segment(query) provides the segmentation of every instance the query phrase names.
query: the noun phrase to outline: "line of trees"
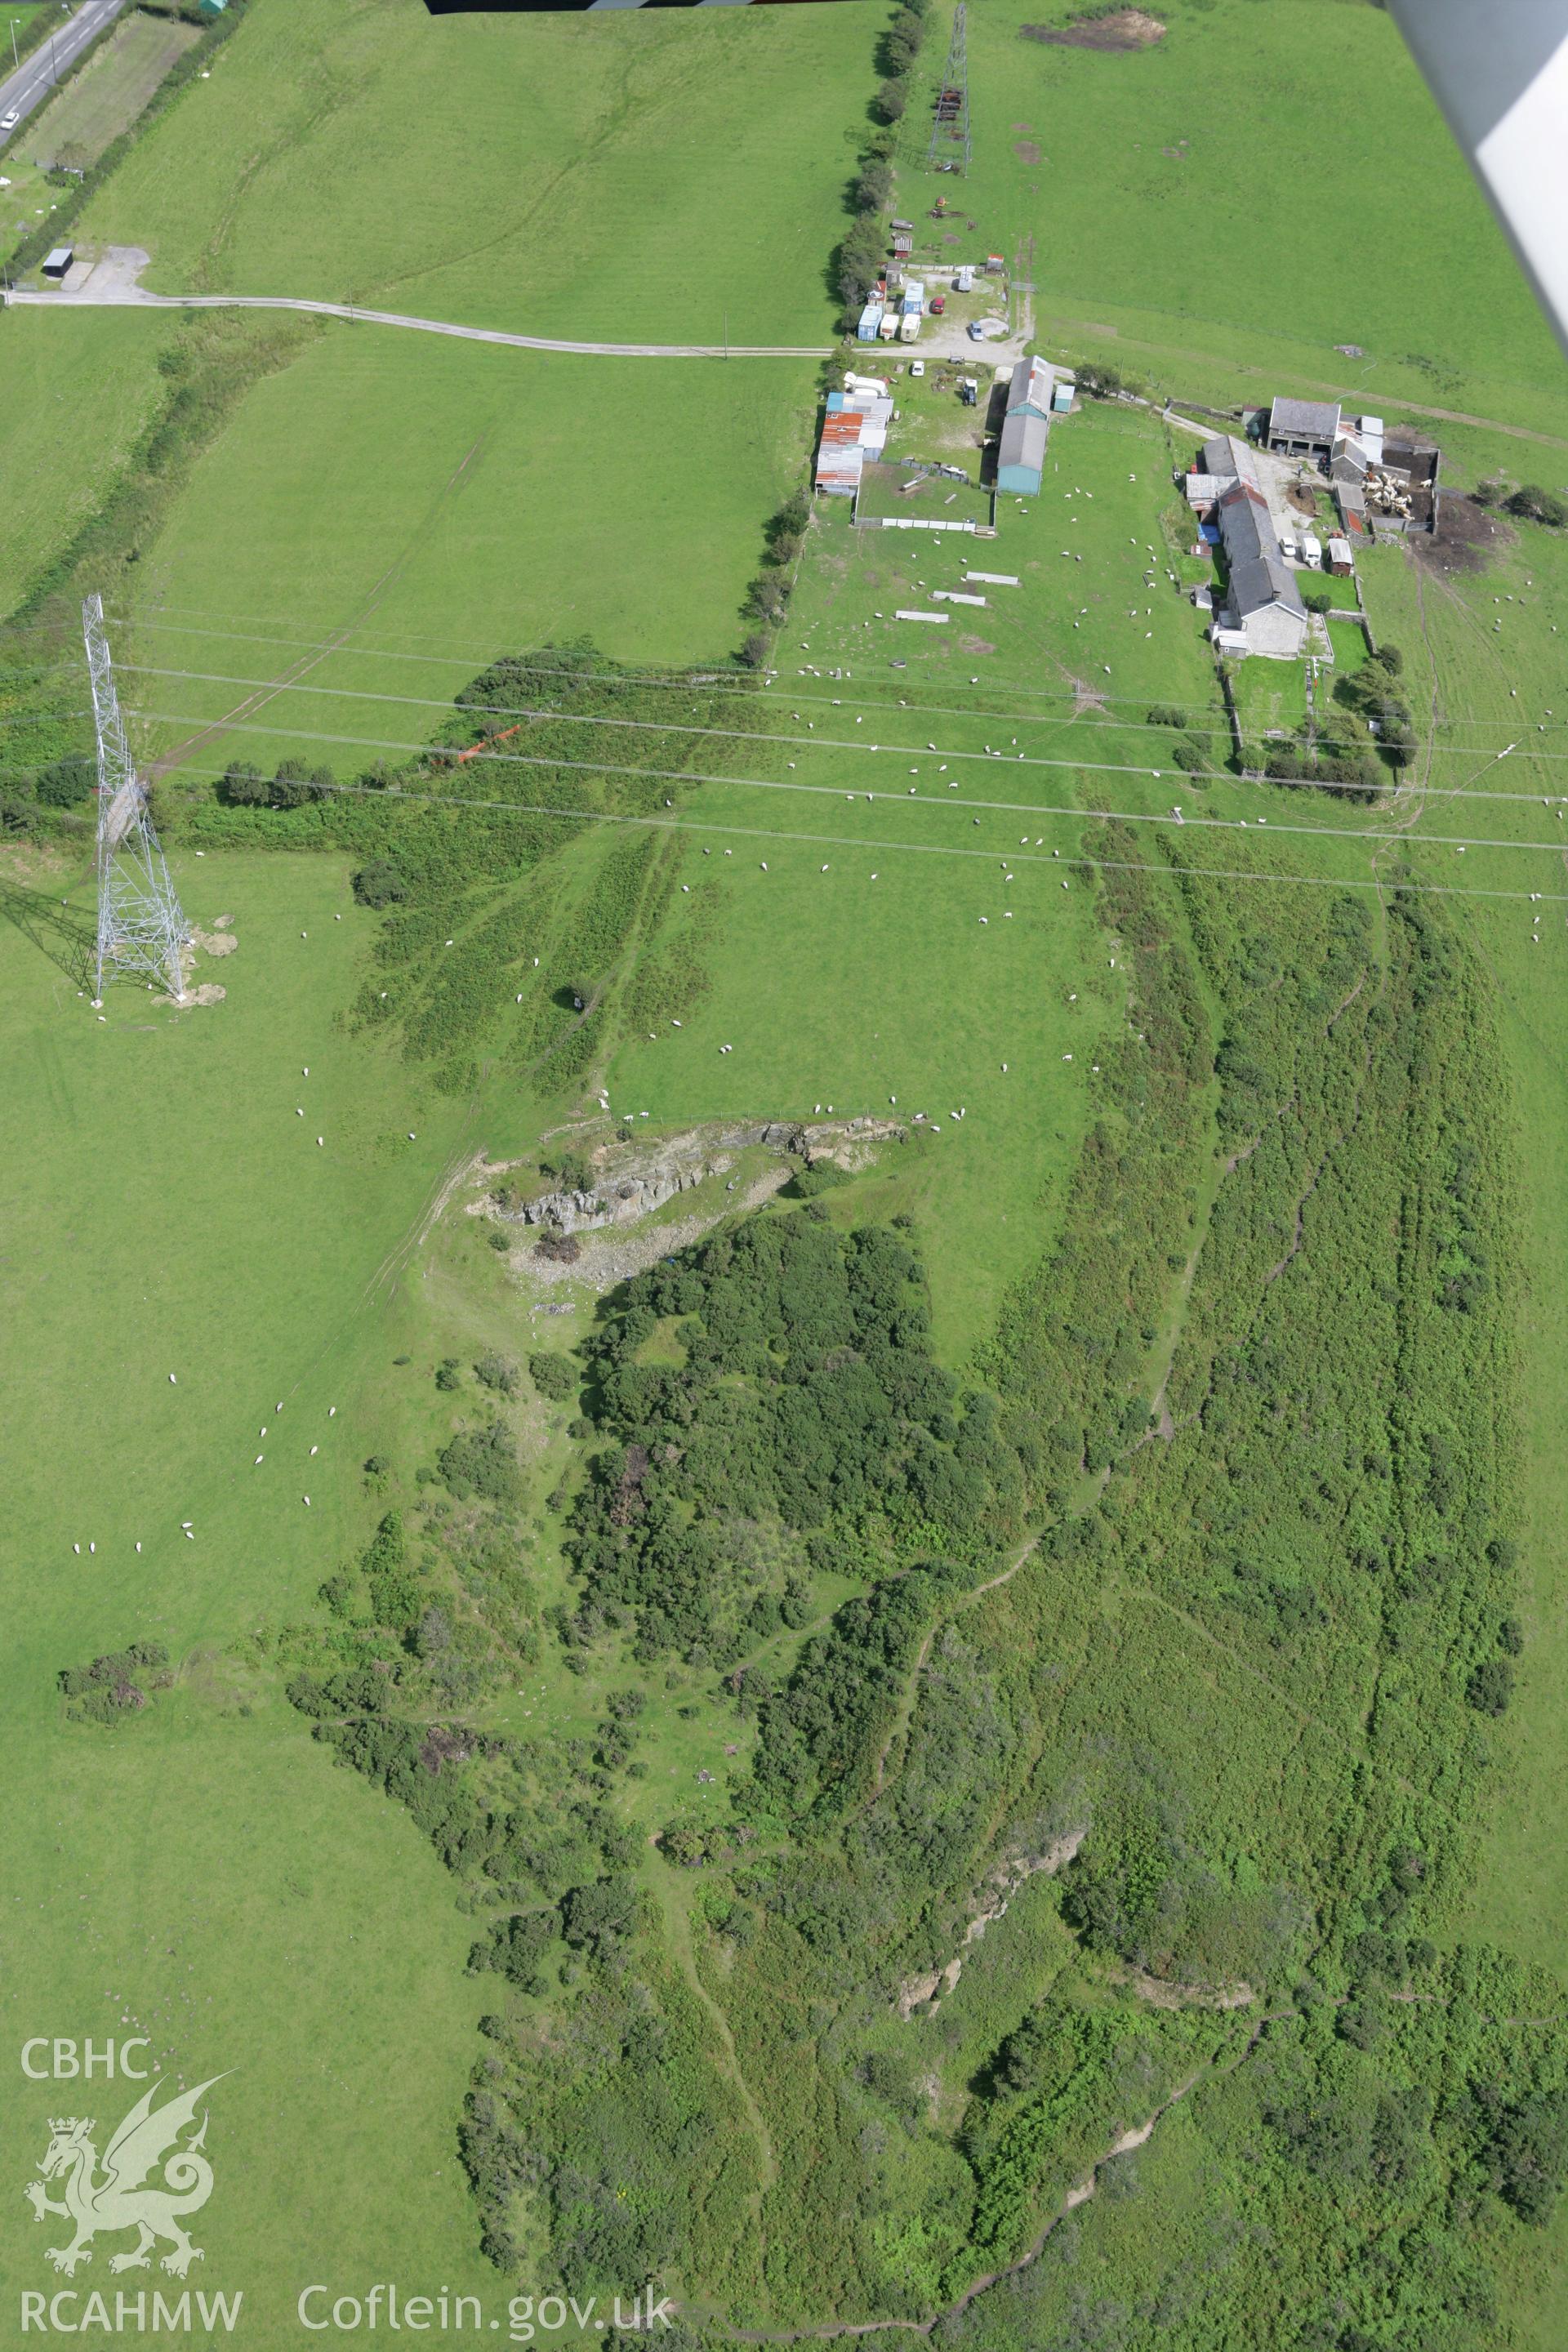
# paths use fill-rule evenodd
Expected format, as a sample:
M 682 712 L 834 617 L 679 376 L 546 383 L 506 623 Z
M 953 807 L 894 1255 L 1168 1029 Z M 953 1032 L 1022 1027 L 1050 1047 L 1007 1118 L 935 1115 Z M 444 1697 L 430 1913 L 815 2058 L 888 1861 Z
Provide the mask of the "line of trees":
M 745 638 L 741 657 L 749 668 L 762 667 L 772 645 L 766 630 L 778 631 L 784 624 L 811 512 L 809 496 L 804 489 L 795 491 L 777 510 L 765 528 L 763 567 L 750 583 L 742 609 L 745 616 L 762 625 Z
M 838 250 L 837 286 L 847 320 L 858 315 L 886 265 L 888 250 L 887 219 L 895 197 L 893 162 L 899 142 L 896 127 L 907 110 L 910 79 L 925 38 L 927 0 L 903 0 L 879 42 L 879 61 L 885 71 L 873 107 L 879 120 L 867 139 L 847 201 L 855 218 Z
M 335 790 L 336 779 L 331 770 L 324 766 L 310 767 L 298 759 L 285 759 L 269 779 L 252 764 L 240 761 L 230 763 L 217 787 L 220 799 L 229 806 L 262 806 L 289 810 L 328 796 Z

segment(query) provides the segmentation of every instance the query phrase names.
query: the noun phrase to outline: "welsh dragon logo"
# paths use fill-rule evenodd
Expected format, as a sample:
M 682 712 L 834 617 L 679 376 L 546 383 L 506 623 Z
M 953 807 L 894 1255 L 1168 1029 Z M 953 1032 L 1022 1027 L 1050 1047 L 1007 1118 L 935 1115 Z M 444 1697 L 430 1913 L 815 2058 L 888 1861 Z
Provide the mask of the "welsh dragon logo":
M 154 2082 L 120 2123 L 104 2152 L 100 2177 L 92 2117 L 50 2118 L 50 2141 L 38 2167 L 40 2178 L 27 2184 L 24 2192 L 37 2220 L 55 2214 L 73 2222 L 76 2235 L 68 2245 L 47 2249 L 47 2259 L 67 2276 L 92 2259 L 91 2242 L 98 2234 L 138 2231 L 137 2245 L 109 2259 L 112 2273 L 149 2266 L 155 2243 L 167 2240 L 173 2250 L 162 2257 L 162 2269 L 181 2278 L 204 2252 L 192 2244 L 182 2221 L 207 2202 L 215 2176 L 203 2150 L 207 2119 L 205 2112 L 195 2136 L 181 2146 L 181 2136 L 194 2123 L 200 2100 L 221 2076 L 205 2081 L 154 2110 L 153 2101 L 160 2084 Z M 49 2199 L 44 2184 L 64 2178 L 63 2202 Z

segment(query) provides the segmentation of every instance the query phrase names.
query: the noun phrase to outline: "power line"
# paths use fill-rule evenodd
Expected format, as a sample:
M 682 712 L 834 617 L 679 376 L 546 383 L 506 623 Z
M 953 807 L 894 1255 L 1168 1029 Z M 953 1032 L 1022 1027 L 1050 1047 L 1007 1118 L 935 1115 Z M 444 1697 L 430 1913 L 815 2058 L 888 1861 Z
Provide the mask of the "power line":
M 613 715 L 563 711 L 552 705 L 510 706 L 395 694 L 377 689 L 331 687 L 302 679 L 273 679 L 123 662 L 118 667 L 124 674 L 240 687 L 269 694 L 305 693 L 353 701 L 384 703 L 449 712 L 460 717 L 511 717 L 718 737 L 812 748 L 815 744 L 864 751 L 860 740 L 771 734 L 760 730 L 731 730 L 676 720 L 635 719 Z M 1172 772 L 1073 758 L 1047 760 L 1039 755 L 1020 753 L 1019 759 L 1034 765 L 1082 768 L 1110 772 Z M 922 746 L 879 745 L 874 749 L 924 757 L 946 750 L 950 759 L 1006 758 L 990 748 L 979 752 L 928 743 Z M 915 715 L 976 719 L 988 716 L 1005 723 L 1026 723 L 1026 719 L 1012 713 L 973 713 L 928 708 Z M 1162 722 L 1116 719 L 1109 724 L 1117 730 L 1163 732 Z M 1431 747 L 1449 756 L 1473 756 L 1484 746 L 1457 744 Z M 1230 728 L 1180 730 L 1183 740 L 1201 736 L 1230 738 Z M 1211 769 L 1182 772 L 1236 782 L 1230 770 Z M 831 698 L 830 708 L 842 708 L 860 698 Z M 830 702 L 828 697 L 798 697 L 818 708 Z M 1560 760 L 1568 759 L 1568 753 L 1533 752 L 1529 756 Z M 891 714 L 894 705 L 873 704 L 865 707 Z M 1062 721 L 1043 717 L 1028 723 L 1059 725 Z M 1354 783 L 1339 788 L 1360 791 L 1368 788 Z M 468 748 L 482 751 L 483 743 Z
M 996 849 L 795 833 L 696 820 L 401 791 L 392 794 L 374 787 L 333 782 L 321 791 L 343 796 L 400 801 L 510 815 L 539 815 L 585 823 L 605 823 L 681 834 L 710 834 L 735 838 L 863 851 L 880 850 L 938 856 L 995 860 Z M 1405 890 L 1424 895 L 1568 906 L 1568 893 L 1538 893 L 1469 886 L 1264 872 L 1095 858 L 1080 855 L 1046 858 L 1020 849 L 1009 862 L 1037 865 L 1048 871 L 1076 870 L 1122 871 L 1287 886 L 1294 885 L 1375 891 Z M 1080 818 L 1114 818 L 1114 812 L 1070 811 Z M 1172 824 L 1170 819 L 1151 818 L 1147 822 Z
M 495 763 L 585 774 L 625 776 L 639 781 L 721 786 L 815 796 L 856 798 L 839 786 L 678 770 L 655 770 L 604 761 L 582 761 L 511 752 L 488 754 Z M 921 801 L 921 807 L 973 810 L 1011 816 L 1089 818 L 1207 829 L 1247 828 L 1247 820 L 1197 815 L 1174 819 L 1168 814 L 1089 807 L 947 798 Z M 1272 835 L 1524 852 L 1561 856 L 1564 845 L 1381 831 L 1369 827 L 1278 824 L 1268 827 Z M 236 720 L 233 730 L 305 742 L 351 745 L 363 751 L 419 752 L 428 747 Z M 136 710 L 130 714 L 146 722 L 190 724 L 174 714 Z M 460 795 L 399 793 L 399 797 L 468 806 Z M 865 795 L 903 805 L 915 795 L 885 792 Z M 474 803 L 478 805 L 519 806 L 515 803 Z M 971 854 L 997 855 L 994 848 Z M 331 790 L 359 789 L 336 784 Z M 364 787 L 378 793 L 386 788 Z
M 561 711 L 550 706 L 464 705 L 458 715 L 515 718 L 564 725 L 612 728 L 636 733 L 669 734 L 805 750 L 828 750 L 926 761 L 945 751 L 948 763 L 961 761 L 1143 777 L 1199 786 L 1210 782 L 1234 782 L 1239 780 L 1224 769 L 1151 768 L 1141 762 L 1110 762 L 1018 752 L 1016 758 L 988 749 L 977 751 L 949 746 L 871 743 L 863 739 L 770 734 L 762 730 L 717 728 L 675 720 L 634 719 L 615 715 Z M 307 681 L 273 681 L 122 663 L 121 669 L 137 676 L 264 689 L 268 697 L 301 693 L 350 701 L 445 711 L 455 707 L 444 699 L 322 686 Z M 276 738 L 307 733 L 307 740 L 450 756 L 529 762 L 524 755 L 498 752 L 482 740 L 459 752 L 457 747 L 378 744 L 370 740 L 289 729 L 268 722 L 138 711 L 134 715 L 151 720 L 206 730 L 252 731 Z M 1447 796 L 1533 804 L 1545 796 L 1534 793 L 1477 793 L 1462 786 L 1443 789 Z M 1304 778 L 1309 788 L 1363 793 L 1385 787 Z M 622 772 L 603 762 L 575 762 L 537 758 L 531 764 L 605 767 L 607 772 Z M 1189 822 L 1225 824 L 1236 820 L 1194 817 Z M 843 787 L 787 787 L 779 782 L 777 788 L 833 791 Z M 1479 747 L 1448 747 L 1474 757 Z M 1487 763 L 1493 764 L 1517 747 L 1511 746 Z M 761 783 L 763 780 L 735 778 L 729 781 Z M 715 782 L 710 776 L 689 781 Z M 963 805 L 1012 805 L 959 803 Z
M 477 673 L 508 660 L 524 663 L 534 674 L 632 688 L 742 694 L 753 700 L 764 695 L 789 696 L 818 705 L 854 699 L 868 709 L 909 707 L 936 716 L 990 718 L 1039 725 L 1062 723 L 1055 713 L 956 709 L 936 705 L 877 702 L 865 693 L 836 698 L 810 692 L 784 682 L 784 672 L 772 673 L 773 684 L 758 672 L 754 682 L 744 674 L 694 661 L 687 672 L 552 668 L 536 659 L 537 652 L 559 652 L 554 646 L 509 654 L 466 649 L 444 654 L 416 653 L 393 647 L 343 643 L 352 630 L 324 641 L 164 622 L 140 615 L 115 615 L 118 626 L 277 646 L 285 650 L 316 652 L 326 657 L 353 656 L 439 667 L 473 664 Z M 1213 702 L 1184 703 L 1155 694 L 1124 696 L 1017 685 L 987 679 L 984 690 L 1027 694 L 1039 700 L 1067 702 L 1080 709 L 1090 704 L 1147 708 L 1164 702 L 1169 708 L 1213 712 Z M 1520 721 L 1517 714 L 1445 719 L 1442 725 L 1506 728 Z M 855 683 L 847 675 L 841 680 L 814 670 L 796 674 L 812 676 L 817 684 Z M 1550 732 L 1568 731 L 1568 721 L 1553 720 Z M 1116 720 L 1118 726 L 1149 725 L 1148 721 Z M 949 680 L 941 682 L 962 693 L 962 684 Z M 1475 750 L 1478 746 L 1439 746 L 1443 749 Z M 198 612 L 205 607 L 163 607 Z

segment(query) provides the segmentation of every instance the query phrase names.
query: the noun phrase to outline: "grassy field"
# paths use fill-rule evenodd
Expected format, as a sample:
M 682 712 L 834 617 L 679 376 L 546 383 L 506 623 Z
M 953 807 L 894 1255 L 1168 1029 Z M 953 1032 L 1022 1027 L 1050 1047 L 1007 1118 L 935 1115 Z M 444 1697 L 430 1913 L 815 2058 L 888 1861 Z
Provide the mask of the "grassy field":
M 666 1118 L 810 1113 L 817 1102 L 854 1113 L 926 1112 L 942 1133 L 907 1182 L 943 1239 L 931 1265 L 938 1336 L 952 1361 L 985 1334 L 1004 1290 L 1038 1249 L 1041 1219 L 1077 1150 L 1086 1114 L 1094 1044 L 1121 1000 L 1080 877 L 1064 892 L 1052 852 L 1071 857 L 1103 777 L 1075 772 L 1078 759 L 1148 763 L 1147 741 L 1091 704 L 1074 720 L 1072 678 L 1104 667 L 1084 658 L 1042 499 L 1039 510 L 1006 507 L 997 541 L 854 530 L 838 501 L 823 502 L 769 713 L 778 744 L 765 789 L 716 783 L 698 796 L 692 822 L 721 828 L 688 847 L 691 885 L 721 869 L 723 922 L 711 957 L 714 988 L 677 1035 L 625 1043 L 613 1067 L 611 1097 Z M 1117 656 L 1111 685 L 1142 720 L 1141 691 L 1201 704 L 1213 688 L 1190 607 L 1167 602 L 1152 640 L 1125 614 L 1162 507 L 1162 436 L 1143 420 L 1105 409 L 1068 423 L 1052 443 L 1055 483 L 1097 499 L 1095 538 L 1072 591 L 1089 606 L 1093 650 Z M 1020 589 L 993 588 L 983 614 L 958 605 L 942 638 L 891 617 L 897 605 L 928 606 L 930 587 L 959 584 L 969 565 L 1021 574 Z M 1014 699 L 1011 681 L 1042 681 Z
M 311 295 L 530 331 L 610 340 L 721 341 L 725 320 L 735 341 L 819 341 L 834 321 L 825 264 L 838 230 L 842 186 L 872 80 L 873 19 L 865 10 L 796 10 L 665 24 L 655 16 L 522 23 L 504 16 L 432 18 L 409 0 L 374 0 L 347 12 L 329 0 L 299 0 L 285 12 L 260 7 L 89 210 L 84 234 L 148 247 L 160 287 Z
M 226 1002 L 181 1017 L 122 992 L 100 1025 L 70 976 L 19 927 L 18 889 L 57 903 L 65 881 L 10 856 L 0 940 L 11 1085 L 5 1111 L 5 1465 L 6 1770 L 14 1813 L 5 1939 L 5 2003 L 18 2029 L 101 2036 L 125 2016 L 153 2035 L 159 2063 L 184 2080 L 235 2070 L 214 2101 L 211 2143 L 216 2174 L 205 2284 L 243 2287 L 277 2329 L 291 2313 L 299 2219 L 342 2265 L 397 2261 L 458 2284 L 469 2242 L 450 2135 L 474 2006 L 459 1969 L 466 1941 L 441 1873 L 393 1814 L 323 1768 L 297 1717 L 221 1652 L 262 1619 L 298 1610 L 370 1514 L 359 1486 L 360 1441 L 397 1326 L 392 1280 L 463 1130 L 461 1110 L 433 1105 L 332 1026 L 363 932 L 336 864 L 230 859 L 178 875 L 195 919 L 230 913 L 239 947 L 221 966 Z M 189 1663 L 179 1687 L 124 1733 L 63 1723 L 54 1677 L 104 1647 L 150 1636 Z M 12 2103 L 7 2145 L 19 2178 L 42 2152 L 54 2085 Z M 34 2279 L 42 2236 L 19 2204 L 4 2221 L 6 2270 Z
M 479 349 L 386 331 L 331 328 L 289 368 L 256 384 L 192 474 L 132 582 L 133 659 L 158 669 L 267 680 L 293 665 L 299 646 L 342 636 L 343 649 L 310 667 L 308 683 L 331 691 L 281 695 L 216 751 L 217 764 L 237 754 L 272 759 L 300 749 L 289 730 L 329 739 L 304 748 L 350 777 L 378 756 L 377 744 L 415 747 L 428 736 L 438 707 L 498 652 L 587 634 L 623 660 L 680 660 L 728 653 L 742 634 L 740 600 L 760 557 L 763 518 L 797 481 L 812 399 L 809 369 L 783 362 L 598 362 Z M 242 687 L 131 674 L 127 699 L 144 712 L 216 719 L 245 698 Z M 626 398 L 640 422 L 625 442 L 604 442 L 595 419 Z M 148 719 L 150 740 L 179 741 L 183 730 Z M 375 702 L 376 695 L 426 698 L 425 708 Z M 703 415 L 700 440 L 689 434 L 694 404 Z
M 389 1500 L 430 1508 L 418 1471 L 488 1397 L 469 1369 L 485 1353 L 564 1348 L 594 1328 L 596 1301 L 581 1285 L 548 1294 L 458 1211 L 427 1226 L 444 1182 L 479 1148 L 530 1152 L 548 1118 L 521 1080 L 439 1097 L 341 1012 L 365 984 L 375 919 L 354 906 L 339 859 L 191 851 L 177 860 L 194 917 L 234 916 L 224 1003 L 177 1015 L 128 991 L 99 1024 L 79 993 L 83 878 L 9 851 L 0 929 L 8 1070 L 0 1296 L 12 1344 L 0 1400 L 8 1507 L 6 1764 L 18 1831 L 3 1996 L 26 2030 L 99 2034 L 123 2017 L 187 2080 L 233 2068 L 213 2098 L 216 2168 L 204 2284 L 241 2287 L 268 2341 L 283 2339 L 300 2265 L 360 2291 L 396 2275 L 408 2290 L 481 2285 L 454 2128 L 475 2029 L 498 1998 L 461 1974 L 472 1933 L 428 1844 L 372 1789 L 331 1769 L 245 1638 L 263 1621 L 319 1618 L 317 1592 Z M 1141 411 L 1093 404 L 1055 425 L 1039 500 L 999 502 L 997 539 L 858 531 L 829 502 L 814 520 L 778 674 L 762 701 L 770 739 L 730 758 L 694 737 L 672 887 L 653 951 L 688 955 L 705 984 L 681 1015 L 614 1031 L 602 1076 L 616 1117 L 700 1120 L 917 1112 L 937 1131 L 824 1202 L 832 1222 L 912 1217 L 931 1280 L 933 1343 L 963 1372 L 1054 1236 L 1089 1123 L 1104 1107 L 1095 1065 L 1127 1052 L 1121 941 L 1106 931 L 1079 858 L 1121 811 L 1138 856 L 1220 877 L 1205 919 L 1236 972 L 1257 971 L 1259 1028 L 1294 971 L 1292 906 L 1346 882 L 1370 899 L 1401 853 L 1427 884 L 1474 894 L 1444 902 L 1497 977 L 1527 1168 L 1551 1167 L 1568 1116 L 1548 1010 L 1568 955 L 1556 760 L 1568 551 L 1527 533 L 1488 572 L 1418 572 L 1402 550 L 1363 565 L 1378 639 L 1404 653 L 1417 726 L 1432 734 L 1396 809 L 1346 810 L 1328 796 L 1177 774 L 1155 703 L 1184 710 L 1186 740 L 1228 748 L 1202 622 L 1186 599 L 1192 529 L 1170 486 L 1191 449 Z M 188 780 L 288 751 L 349 775 L 434 730 L 450 696 L 496 651 L 590 633 L 606 655 L 694 662 L 731 647 L 764 517 L 801 477 L 811 371 L 532 357 L 355 328 L 313 331 L 288 366 L 250 384 L 119 573 L 114 635 L 139 743 L 166 753 L 274 689 L 182 761 Z M 710 333 L 715 296 L 741 339 L 820 335 L 824 262 L 868 80 L 870 18 L 860 9 L 724 11 L 613 23 L 451 20 L 391 0 L 260 9 L 93 205 L 89 233 L 149 245 L 163 283 L 353 294 L 412 310 L 584 334 Z M 1386 24 L 1361 8 L 1177 0 L 1165 45 L 1140 57 L 1020 42 L 1012 16 L 973 26 L 977 236 L 1009 251 L 1033 219 L 1045 315 L 1059 307 L 1192 337 L 1216 380 L 1364 340 L 1380 398 L 1392 385 L 1540 423 L 1558 400 L 1539 333 Z M 1255 1822 L 1291 1853 L 1370 1712 L 1289 1637 L 1264 1646 L 1248 1737 L 1237 1736 L 1235 1654 L 1213 1631 L 1206 1531 L 1236 1506 L 1209 1455 L 1141 1454 L 1138 1478 L 1192 1480 L 1124 1574 L 1041 1562 L 971 1624 L 990 1726 L 994 1661 L 1046 1689 L 1067 1664 L 1088 1758 L 1109 1740 L 1159 1746 L 1226 1825 L 1223 1867 L 1247 1886 Z M 1522 1203 L 1531 1280 L 1521 1332 L 1530 1451 L 1528 1643 L 1472 1930 L 1562 1969 L 1556 1405 L 1566 1266 L 1545 1181 Z M 62 545 L 152 416 L 174 321 L 8 314 L 5 456 L 34 488 L 0 541 L 0 590 Z M 703 2015 L 721 2016 L 721 1966 L 736 1965 L 735 2033 L 779 2146 L 809 2126 L 792 2114 L 797 2063 L 765 2018 L 754 1960 L 721 1962 L 698 1874 L 675 1873 L 647 1849 L 673 1804 L 718 1802 L 752 1752 L 708 1665 L 671 1654 L 648 1678 L 640 1780 L 599 1784 L 662 1910 L 667 1958 Z M 1349 175 L 1319 174 L 1324 210 L 1292 247 L 1300 309 L 1271 344 L 1279 257 L 1212 256 L 1215 192 L 1238 205 L 1261 120 L 1266 211 L 1298 202 L 1331 115 L 1347 139 L 1383 140 L 1379 79 L 1457 257 L 1438 289 L 1383 257 L 1386 361 L 1363 319 L 1341 320 L 1335 259 L 1367 193 Z M 1107 2190 L 1034 2315 L 1042 2341 L 1075 2326 L 1086 2293 L 1220 2259 L 1208 2144 L 1183 2118 L 1150 2149 L 1144 2197 Z M 973 1957 L 952 2007 L 903 2032 L 868 1990 L 845 2011 L 867 2047 L 946 2075 L 946 2112 L 1076 1948 L 1043 1882 Z M 1184 1162 L 1143 1341 L 1161 1376 L 1232 1298 L 1215 1251 L 1187 1304 L 1221 1179 Z M 571 1669 L 554 1636 L 480 1719 L 510 1734 L 587 1743 L 629 1668 L 614 1640 Z M 530 1392 L 504 1412 L 520 1438 L 536 1604 L 572 1603 L 559 1556 L 572 1402 Z M 177 1686 L 117 1731 L 65 1723 L 58 1671 L 153 1635 L 181 1662 Z M 972 428 L 948 387 L 900 377 L 900 455 L 952 456 Z M 1526 2269 L 1512 2315 L 1531 2347 L 1561 2341 L 1564 2270 Z M 897 622 L 973 568 L 1016 575 L 939 630 Z M 1293 723 L 1301 673 L 1244 665 L 1251 723 Z M 1317 1210 L 1305 1264 L 1279 1294 L 1329 1324 L 1333 1275 Z M 563 852 L 564 926 L 618 836 L 608 825 Z M 866 2113 L 838 2034 L 848 2105 L 800 2107 L 826 2147 Z M 1324 1197 L 1358 1215 L 1376 1197 L 1352 1154 L 1325 1171 Z M 17 2104 L 14 2179 L 33 2163 L 53 2084 Z M 43 2233 L 10 2214 L 0 2257 L 32 2282 Z M 1275 1227 L 1218 1226 L 1271 1257 L 1294 1197 L 1276 1170 Z M 1472 376 L 1466 302 L 1484 278 L 1492 355 Z M 1303 1152 L 1330 1053 L 1300 1046 Z M 927 2309 L 936 2257 L 896 2249 Z
M 1556 349 L 1388 16 L 1377 8 L 1281 0 L 1261 11 L 1247 0 L 1177 0 L 1154 13 L 1168 29 L 1154 47 L 1116 53 L 1022 38 L 1022 24 L 1065 25 L 1072 10 L 1007 0 L 968 28 L 975 161 L 961 195 L 980 245 L 1032 259 L 1041 344 L 1112 360 L 1193 399 L 1343 391 L 1349 403 L 1386 409 L 1405 399 L 1499 417 L 1562 436 L 1568 431 Z M 1391 220 L 1372 268 L 1363 266 L 1367 205 Z M 922 158 L 929 115 L 920 103 L 910 107 L 905 154 Z M 1215 212 L 1256 227 L 1217 247 L 1209 231 Z M 939 11 L 924 61 L 934 77 L 944 51 L 948 18 Z M 1333 346 L 1359 343 L 1366 356 L 1347 361 Z M 1420 235 L 1401 236 L 1399 219 L 1420 220 Z
M 157 361 L 174 340 L 174 322 L 155 313 L 115 316 L 79 310 L 47 316 L 14 310 L 0 320 L 0 381 L 5 388 L 0 420 L 7 492 L 0 516 L 0 611 L 12 611 L 30 583 L 95 512 L 133 457 L 157 410 L 163 392 Z

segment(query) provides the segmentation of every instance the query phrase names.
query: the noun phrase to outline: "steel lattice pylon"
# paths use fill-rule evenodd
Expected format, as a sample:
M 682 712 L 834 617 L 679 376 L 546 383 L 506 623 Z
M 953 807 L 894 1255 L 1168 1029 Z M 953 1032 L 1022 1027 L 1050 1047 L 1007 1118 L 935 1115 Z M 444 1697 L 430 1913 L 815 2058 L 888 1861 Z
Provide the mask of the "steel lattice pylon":
M 94 593 L 83 604 L 83 627 L 95 720 L 99 803 L 97 838 L 98 923 L 94 980 L 95 999 L 101 1002 L 106 978 L 137 973 L 163 981 L 176 1001 L 185 994 L 183 953 L 190 935 L 148 812 L 146 796 L 132 760 L 117 698 L 100 594 Z

